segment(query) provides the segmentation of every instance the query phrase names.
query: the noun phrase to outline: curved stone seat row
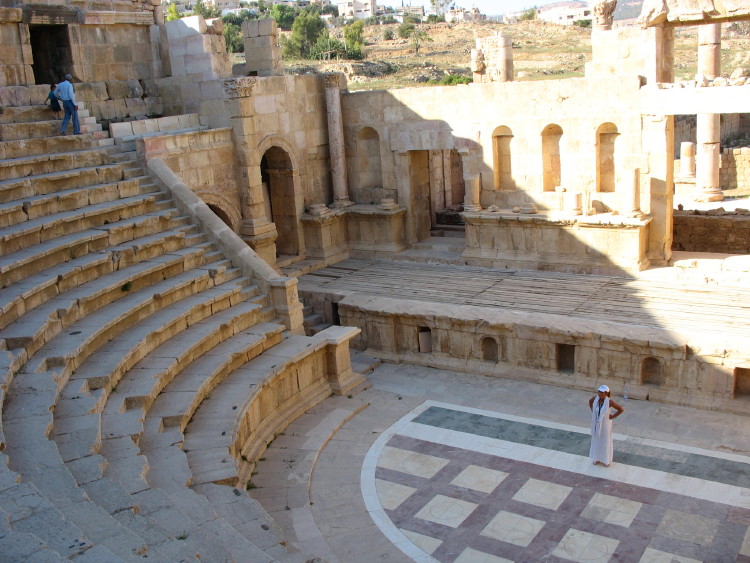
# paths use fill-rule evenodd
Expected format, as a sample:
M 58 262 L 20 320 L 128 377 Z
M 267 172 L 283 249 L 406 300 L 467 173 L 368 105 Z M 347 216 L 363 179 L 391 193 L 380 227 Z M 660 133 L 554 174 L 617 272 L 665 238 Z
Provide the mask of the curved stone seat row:
M 239 435 L 247 451 L 260 452 L 275 432 L 322 397 L 351 387 L 347 339 L 338 333 L 314 337 L 290 336 L 277 319 L 269 297 L 239 268 L 189 219 L 176 210 L 168 193 L 158 190 L 131 153 L 124 153 L 97 134 L 45 139 L 41 133 L 52 127 L 39 108 L 5 108 L 0 117 L 0 149 L 19 156 L 0 162 L 0 553 L 25 561 L 133 561 L 145 558 L 161 561 L 303 561 L 301 554 L 288 554 L 276 525 L 244 490 L 215 484 L 221 482 L 240 483 L 239 475 L 249 464 L 233 457 L 247 455 L 234 445 Z M 217 457 L 218 450 L 198 447 L 201 434 L 217 424 L 225 427 L 216 446 L 224 452 L 218 479 L 204 465 Z M 265 415 L 256 432 L 247 430 L 248 413 Z M 229 396 L 232 402 L 231 415 L 224 410 Z

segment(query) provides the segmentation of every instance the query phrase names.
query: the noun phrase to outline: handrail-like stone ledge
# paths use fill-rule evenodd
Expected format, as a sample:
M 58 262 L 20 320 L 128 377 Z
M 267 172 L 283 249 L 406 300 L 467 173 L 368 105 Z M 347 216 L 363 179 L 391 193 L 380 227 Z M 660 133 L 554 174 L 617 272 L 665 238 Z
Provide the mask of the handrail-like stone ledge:
M 308 342 L 292 345 L 290 350 L 285 349 L 285 343 L 275 345 L 273 357 L 267 359 L 269 374 L 257 384 L 242 406 L 236 420 L 230 452 L 234 456 L 237 469 L 237 482 L 242 486 L 249 480 L 256 462 L 276 435 L 282 431 L 296 418 L 331 394 L 347 395 L 366 384 L 365 376 L 352 370 L 349 347 L 350 340 L 361 332 L 360 328 L 332 326 L 309 338 Z
M 159 158 L 151 158 L 146 161 L 148 169 L 163 187 L 169 190 L 178 209 L 195 220 L 208 235 L 216 242 L 243 274 L 255 280 L 263 292 L 269 293 L 276 313 L 290 331 L 297 333 L 303 333 L 303 306 L 298 297 L 296 278 L 280 276 L 269 264 L 255 253 L 247 244 L 210 210 L 207 204 L 197 196 L 165 162 Z

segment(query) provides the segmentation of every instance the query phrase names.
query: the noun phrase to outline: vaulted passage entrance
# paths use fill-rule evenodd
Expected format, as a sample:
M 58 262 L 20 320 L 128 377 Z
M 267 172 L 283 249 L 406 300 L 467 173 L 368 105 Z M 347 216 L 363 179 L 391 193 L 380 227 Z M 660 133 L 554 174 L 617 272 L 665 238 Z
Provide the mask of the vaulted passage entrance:
M 48 84 L 57 83 L 63 80 L 66 73 L 70 72 L 72 63 L 70 40 L 68 32 L 68 26 L 64 25 L 29 25 L 30 41 L 32 50 L 34 79 L 36 84 Z
M 266 151 L 261 162 L 261 174 L 263 185 L 265 206 L 268 217 L 276 226 L 278 237 L 276 241 L 276 251 L 278 259 L 298 256 L 301 248 L 299 217 L 302 211 L 302 207 L 295 193 L 294 180 L 297 172 L 294 168 L 289 154 L 281 148 L 273 146 Z

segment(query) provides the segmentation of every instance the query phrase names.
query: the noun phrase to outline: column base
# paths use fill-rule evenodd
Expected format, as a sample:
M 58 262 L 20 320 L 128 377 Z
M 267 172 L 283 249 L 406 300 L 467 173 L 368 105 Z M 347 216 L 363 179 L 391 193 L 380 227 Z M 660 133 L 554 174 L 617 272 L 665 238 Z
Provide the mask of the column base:
M 334 209 L 339 209 L 349 207 L 355 204 L 347 198 L 343 198 L 335 200 L 331 205 L 330 207 Z
M 723 201 L 724 197 L 723 193 L 719 188 L 718 190 L 704 191 L 698 192 L 693 199 L 697 202 L 710 202 Z

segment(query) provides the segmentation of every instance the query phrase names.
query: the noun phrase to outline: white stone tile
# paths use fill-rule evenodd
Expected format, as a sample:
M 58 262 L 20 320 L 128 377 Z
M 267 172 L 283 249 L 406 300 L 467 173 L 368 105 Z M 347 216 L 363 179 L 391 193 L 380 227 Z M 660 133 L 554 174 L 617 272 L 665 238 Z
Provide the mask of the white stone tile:
M 545 522 L 520 515 L 504 511 L 500 511 L 487 525 L 480 534 L 503 542 L 509 543 L 523 547 L 527 547 L 545 524 Z
M 571 492 L 573 488 L 535 479 L 529 479 L 513 497 L 514 500 L 554 510 L 557 510 Z
M 441 495 L 437 495 L 432 499 L 414 516 L 424 520 L 456 528 L 475 510 L 478 505 L 473 503 Z
M 413 543 L 428 554 L 432 554 L 443 542 L 438 539 L 405 529 L 400 529 L 401 532 Z
M 553 552 L 555 556 L 577 562 L 584 561 L 587 563 L 607 563 L 619 544 L 618 540 L 574 529 L 570 529 L 563 538 Z
M 482 552 L 471 548 L 466 548 L 454 561 L 454 563 L 512 563 L 514 561 Z
M 376 465 L 384 468 L 428 479 L 431 478 L 447 464 L 448 460 L 437 457 L 387 446 L 384 447 Z
M 627 527 L 632 523 L 642 506 L 642 503 L 599 493 L 596 493 L 582 513 L 580 514 L 587 518 L 612 524 Z
M 661 551 L 651 548 L 647 548 L 638 563 L 701 563 L 700 561 L 695 559 L 681 556 Z
M 451 481 L 451 484 L 462 487 L 486 493 L 490 493 L 507 477 L 508 473 L 478 466 L 470 465 Z
M 384 480 L 377 479 L 375 480 L 378 497 L 383 508 L 387 510 L 395 510 L 405 500 L 417 490 L 414 488 Z

